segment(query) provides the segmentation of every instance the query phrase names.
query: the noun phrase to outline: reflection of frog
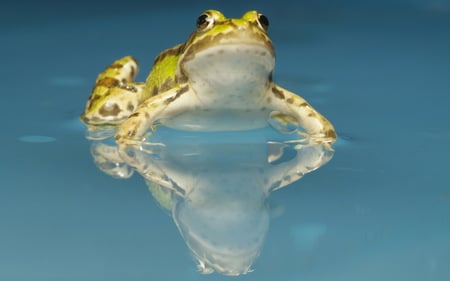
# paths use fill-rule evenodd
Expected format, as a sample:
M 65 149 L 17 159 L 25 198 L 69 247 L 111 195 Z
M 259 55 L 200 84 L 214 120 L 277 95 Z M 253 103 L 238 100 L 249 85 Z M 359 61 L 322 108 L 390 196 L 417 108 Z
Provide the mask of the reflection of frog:
M 163 135 L 168 132 L 161 131 L 155 138 L 167 139 L 166 143 L 147 143 L 144 150 L 135 146 L 129 146 L 120 154 L 117 145 L 111 145 L 111 139 L 93 140 L 91 149 L 91 153 L 97 166 L 105 173 L 116 178 L 129 178 L 135 170 L 144 178 L 150 192 L 159 205 L 171 215 L 186 244 L 198 263 L 199 270 L 203 273 L 217 272 L 227 275 L 239 275 L 249 272 L 254 261 L 260 253 L 269 227 L 270 214 L 267 200 L 271 192 L 295 182 L 306 174 L 319 168 L 330 160 L 334 152 L 321 144 L 302 146 L 294 142 L 266 142 L 266 136 L 250 132 L 253 142 L 249 142 L 246 133 L 210 133 L 221 137 L 213 137 L 214 141 L 205 141 L 203 134 L 178 131 L 173 138 L 168 138 Z M 192 140 L 187 144 L 184 139 Z
M 283 143 L 258 141 L 254 143 L 247 143 L 243 141 L 229 142 L 221 134 L 220 143 L 200 143 L 195 134 L 183 133 L 183 138 L 194 140 L 190 143 L 170 139 L 162 146 L 158 144 L 147 144 L 153 148 L 144 150 L 133 146 L 126 148 L 127 157 L 122 161 L 132 166 L 145 179 L 148 187 L 155 200 L 171 215 L 189 249 L 198 262 L 199 270 L 203 273 L 217 272 L 227 275 L 239 275 L 249 272 L 254 261 L 260 253 L 269 227 L 270 216 L 267 201 L 270 192 L 281 188 L 298 180 L 304 175 L 320 167 L 328 162 L 334 154 L 324 145 L 312 145 L 300 147 L 293 143 Z M 101 159 L 108 158 L 110 150 L 97 149 L 98 152 L 107 152 Z
M 110 125 L 120 125 L 115 140 L 120 144 L 132 144 L 143 139 L 146 130 L 158 123 L 177 128 L 201 131 L 241 130 L 264 127 L 270 112 L 275 119 L 287 123 L 296 123 L 302 127 L 317 141 L 323 143 L 332 143 L 336 138 L 336 134 L 330 122 L 299 96 L 275 84 L 272 80 L 272 74 L 275 62 L 275 52 L 267 33 L 269 22 L 265 16 L 255 11 L 249 11 L 239 19 L 228 19 L 220 11 L 208 10 L 197 19 L 197 28 L 184 44 L 180 44 L 161 53 L 156 59 L 153 67 L 145 83 L 133 82 L 139 66 L 132 57 L 125 57 L 116 61 L 98 76 L 94 89 L 81 118 L 92 130 Z

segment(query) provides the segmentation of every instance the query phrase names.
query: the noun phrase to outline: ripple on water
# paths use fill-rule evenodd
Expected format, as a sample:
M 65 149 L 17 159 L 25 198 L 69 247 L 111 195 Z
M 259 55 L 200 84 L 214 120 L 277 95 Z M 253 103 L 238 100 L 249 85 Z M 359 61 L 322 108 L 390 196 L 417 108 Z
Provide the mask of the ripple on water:
M 86 84 L 87 83 L 86 79 L 82 77 L 72 76 L 56 76 L 58 77 L 53 77 L 49 78 L 49 83 L 54 86 L 64 86 L 62 87 L 70 86 L 68 87 L 82 86 Z
M 18 137 L 19 141 L 30 143 L 47 143 L 56 141 L 56 138 L 48 136 L 38 135 L 28 135 L 24 136 Z

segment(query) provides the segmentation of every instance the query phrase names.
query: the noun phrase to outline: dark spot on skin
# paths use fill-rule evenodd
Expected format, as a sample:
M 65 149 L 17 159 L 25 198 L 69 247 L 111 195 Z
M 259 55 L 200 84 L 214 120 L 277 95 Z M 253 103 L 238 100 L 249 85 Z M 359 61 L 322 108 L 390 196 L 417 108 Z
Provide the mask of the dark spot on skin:
M 124 66 L 120 63 L 115 63 L 111 65 L 107 68 L 115 69 L 119 69 L 123 67 Z
M 132 114 L 128 117 L 138 117 L 140 115 L 139 112 L 136 112 Z
M 330 131 L 329 129 L 326 133 L 326 137 L 330 137 L 331 138 L 336 139 L 337 135 L 336 135 L 335 131 L 330 129 Z
M 292 104 L 294 102 L 293 98 L 289 98 L 285 100 L 287 101 L 286 102 L 290 104 Z
M 94 104 L 99 98 L 100 100 L 100 96 L 98 95 L 95 95 L 91 96 L 88 102 L 87 108 L 90 110 Z
M 310 113 L 309 112 L 308 117 L 312 117 L 316 115 L 314 113 Z
M 189 90 L 189 86 L 186 86 L 180 89 L 178 94 L 180 95 L 183 94 Z
M 275 96 L 276 97 L 280 99 L 284 99 L 285 97 L 282 91 L 276 88 L 277 87 L 272 87 L 272 91 Z
M 178 90 L 176 94 L 175 95 L 175 96 L 168 98 L 163 102 L 167 105 L 179 98 L 180 96 L 189 90 L 189 87 L 187 86 L 184 87 Z
M 178 84 L 182 84 L 187 82 L 188 81 L 188 77 L 185 75 L 180 75 L 177 80 L 178 82 Z
M 137 131 L 138 130 L 134 129 L 132 130 L 127 133 L 127 137 L 132 138 L 137 134 Z
M 240 28 L 239 27 L 234 21 L 230 20 L 228 20 L 227 23 L 232 26 L 236 29 Z
M 131 112 L 134 111 L 134 105 L 130 102 L 128 102 L 127 106 L 127 110 Z
M 117 116 L 121 111 L 120 107 L 116 104 L 114 104 L 111 106 L 106 106 L 106 104 L 99 109 L 99 114 L 106 117 L 107 116 Z
M 304 102 L 300 104 L 299 107 L 304 107 L 308 106 L 308 103 Z
M 111 88 L 119 85 L 120 83 L 120 81 L 114 78 L 108 77 L 104 77 L 106 78 L 103 78 L 96 83 L 95 87 L 103 86 L 104 87 Z
M 161 93 L 166 91 L 172 88 L 173 88 L 174 84 L 175 84 L 173 79 L 171 78 L 173 77 L 170 77 L 168 78 L 163 82 L 159 88 L 158 92 L 162 92 Z
M 158 93 L 158 88 L 155 86 L 154 86 L 151 93 L 151 96 L 156 96 Z
M 131 77 L 133 77 L 134 78 L 136 73 L 135 69 L 132 65 L 130 68 L 131 68 L 131 72 L 130 73 Z
M 154 64 L 155 64 L 163 60 L 168 56 L 175 56 L 181 53 L 183 48 L 183 45 L 178 45 L 174 47 L 166 50 L 162 52 L 162 53 L 157 56 L 154 62 Z

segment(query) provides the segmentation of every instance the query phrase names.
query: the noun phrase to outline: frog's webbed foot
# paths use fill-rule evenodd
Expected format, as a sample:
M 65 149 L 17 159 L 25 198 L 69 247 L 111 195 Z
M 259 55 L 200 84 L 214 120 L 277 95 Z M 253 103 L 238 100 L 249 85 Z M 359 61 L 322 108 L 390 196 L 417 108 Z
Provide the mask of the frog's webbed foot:
M 275 85 L 269 89 L 268 95 L 270 98 L 270 105 L 275 112 L 270 116 L 278 122 L 279 127 L 285 130 L 287 129 L 293 131 L 300 136 L 299 145 L 306 145 L 303 143 L 320 144 L 327 144 L 329 145 L 335 142 L 337 136 L 333 126 L 326 118 L 317 111 L 303 98 L 289 91 Z M 304 129 L 304 131 L 300 129 L 292 129 L 299 126 Z
M 145 83 L 138 83 L 133 81 L 138 71 L 138 66 L 136 60 L 130 56 L 126 56 L 116 61 L 110 65 L 102 72 L 98 76 L 84 112 L 81 116 L 81 120 L 88 125 L 100 126 L 109 125 L 116 125 L 120 123 L 136 110 L 141 100 L 146 99 Z
M 154 128 L 158 121 L 158 120 L 169 117 L 173 117 L 182 112 L 190 109 L 196 102 L 191 99 L 196 96 L 191 93 L 188 84 L 181 84 L 179 86 L 157 95 L 147 100 L 139 106 L 137 110 L 132 114 L 121 125 L 115 136 L 117 144 L 122 145 L 136 145 L 141 144 L 145 140 L 144 136 L 149 128 Z

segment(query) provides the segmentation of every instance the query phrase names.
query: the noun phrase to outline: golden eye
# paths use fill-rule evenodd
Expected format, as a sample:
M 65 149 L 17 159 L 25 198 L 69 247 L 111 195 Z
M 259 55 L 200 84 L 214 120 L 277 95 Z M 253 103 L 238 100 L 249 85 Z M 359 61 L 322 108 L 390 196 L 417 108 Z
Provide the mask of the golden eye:
M 204 30 L 208 29 L 212 27 L 214 23 L 214 18 L 212 17 L 206 13 L 204 13 L 197 18 L 196 25 L 198 29 Z
M 264 15 L 262 14 L 258 14 L 258 18 L 257 21 L 259 26 L 265 31 L 267 31 L 269 26 L 269 22 L 268 18 Z

